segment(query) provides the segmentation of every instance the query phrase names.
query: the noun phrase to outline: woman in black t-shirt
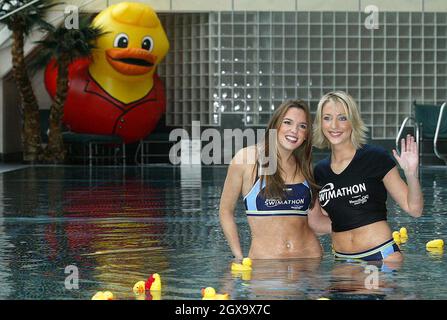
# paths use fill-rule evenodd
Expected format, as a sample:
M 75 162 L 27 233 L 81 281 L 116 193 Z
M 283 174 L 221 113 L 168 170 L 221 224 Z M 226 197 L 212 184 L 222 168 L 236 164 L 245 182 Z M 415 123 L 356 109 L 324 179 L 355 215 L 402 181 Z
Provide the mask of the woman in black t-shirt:
M 394 157 L 404 172 L 407 183 L 402 180 L 394 161 L 384 149 L 365 144 L 366 128 L 360 117 L 357 106 L 353 98 L 344 92 L 338 91 L 326 94 L 319 102 L 314 125 L 314 145 L 320 148 L 330 148 L 331 155 L 317 164 L 314 170 L 316 182 L 321 188 L 319 192 L 319 205 L 315 207 L 309 219 L 310 224 L 327 224 L 327 215 L 331 221 L 333 251 L 335 256 L 344 259 L 359 259 L 368 261 L 379 260 L 394 262 L 401 261 L 403 257 L 398 246 L 393 239 L 391 230 L 386 221 L 386 201 L 388 192 L 401 208 L 414 217 L 421 217 L 423 209 L 423 198 L 418 178 L 418 158 L 417 145 L 412 136 L 402 139 L 400 156 L 393 150 Z

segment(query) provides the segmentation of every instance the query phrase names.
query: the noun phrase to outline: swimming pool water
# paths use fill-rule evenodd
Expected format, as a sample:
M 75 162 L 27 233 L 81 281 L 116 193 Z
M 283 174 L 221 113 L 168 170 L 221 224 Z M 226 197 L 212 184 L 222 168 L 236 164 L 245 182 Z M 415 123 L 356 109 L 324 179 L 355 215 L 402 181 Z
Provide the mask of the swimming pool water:
M 219 199 L 226 173 L 226 167 L 183 168 L 168 166 L 132 167 L 63 167 L 37 166 L 0 173 L 0 299 L 90 299 L 96 291 L 111 290 L 118 299 L 136 299 L 131 290 L 134 283 L 157 271 L 162 277 L 161 299 L 200 299 L 200 288 L 208 286 L 230 293 L 232 299 L 316 299 L 320 297 L 335 299 L 447 299 L 447 289 L 445 285 L 446 253 L 428 253 L 425 248 L 426 241 L 437 238 L 447 239 L 447 168 L 422 169 L 421 176 L 425 202 L 424 215 L 418 219 L 410 218 L 389 199 L 389 222 L 394 231 L 404 225 L 408 230 L 409 241 L 401 245 L 406 261 L 396 270 L 380 270 L 375 278 L 364 265 L 335 261 L 330 252 L 330 239 L 328 235 L 319 237 L 326 252 L 321 260 L 298 259 L 294 260 L 256 262 L 252 274 L 245 276 L 230 273 L 231 253 L 220 228 L 218 216 Z M 241 200 L 237 207 L 237 220 L 245 254 L 249 247 L 249 232 Z M 74 267 L 78 270 L 79 280 L 78 289 L 64 285 L 73 274 Z M 374 289 L 375 279 L 379 280 L 378 287 Z

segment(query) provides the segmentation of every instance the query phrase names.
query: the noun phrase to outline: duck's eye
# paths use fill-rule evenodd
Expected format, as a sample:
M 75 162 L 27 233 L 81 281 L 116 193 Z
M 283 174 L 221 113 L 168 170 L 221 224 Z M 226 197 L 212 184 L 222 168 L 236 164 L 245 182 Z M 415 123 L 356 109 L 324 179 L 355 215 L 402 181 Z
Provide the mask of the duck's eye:
M 123 33 L 119 33 L 115 38 L 114 43 L 114 47 L 123 48 L 127 48 L 129 44 L 129 39 L 127 35 L 128 34 Z
M 142 44 L 141 48 L 146 50 L 151 51 L 153 47 L 153 41 L 151 37 L 147 36 L 143 38 Z

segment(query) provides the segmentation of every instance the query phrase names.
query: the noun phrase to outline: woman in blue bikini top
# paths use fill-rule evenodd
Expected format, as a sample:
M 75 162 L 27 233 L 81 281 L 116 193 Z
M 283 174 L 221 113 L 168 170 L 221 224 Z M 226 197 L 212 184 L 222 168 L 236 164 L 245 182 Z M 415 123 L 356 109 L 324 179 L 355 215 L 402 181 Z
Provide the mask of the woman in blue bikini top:
M 321 257 L 322 249 L 314 230 L 310 228 L 309 224 L 312 219 L 309 208 L 311 208 L 316 198 L 316 185 L 313 179 L 311 165 L 312 132 L 310 115 L 308 107 L 303 101 L 294 101 L 290 100 L 283 103 L 274 113 L 268 125 L 265 135 L 264 141 L 260 144 L 244 148 L 237 152 L 230 164 L 221 197 L 220 208 L 220 219 L 223 230 L 235 259 L 242 259 L 243 255 L 234 216 L 235 206 L 242 193 L 251 234 L 251 244 L 248 256 L 253 259 L 281 259 L 306 257 L 311 258 Z M 314 225 L 323 230 L 326 226 L 319 223 Z M 276 139 L 271 139 L 271 133 L 276 133 Z
M 310 187 L 307 181 L 291 184 L 286 184 L 285 187 L 286 195 L 285 199 L 277 199 L 273 198 L 269 199 L 265 199 L 262 195 L 262 190 L 265 189 L 265 179 L 263 182 L 261 188 L 261 181 L 258 175 L 255 181 L 256 181 L 252 188 L 244 198 L 243 198 L 247 216 L 297 216 L 307 217 L 311 201 L 311 192 Z

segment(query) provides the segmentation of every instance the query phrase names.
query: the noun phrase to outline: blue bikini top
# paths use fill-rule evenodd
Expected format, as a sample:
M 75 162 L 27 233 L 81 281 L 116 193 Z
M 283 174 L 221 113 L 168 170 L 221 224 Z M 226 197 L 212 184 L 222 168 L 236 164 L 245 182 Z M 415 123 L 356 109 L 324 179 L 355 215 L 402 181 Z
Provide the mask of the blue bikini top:
M 258 179 L 249 192 L 244 198 L 244 202 L 247 216 L 307 216 L 311 200 L 311 193 L 310 188 L 306 179 L 303 183 L 291 184 L 285 184 L 285 190 L 287 196 L 284 200 L 280 199 L 265 199 L 260 193 L 263 188 L 265 188 L 265 178 L 261 187 L 260 179 Z

